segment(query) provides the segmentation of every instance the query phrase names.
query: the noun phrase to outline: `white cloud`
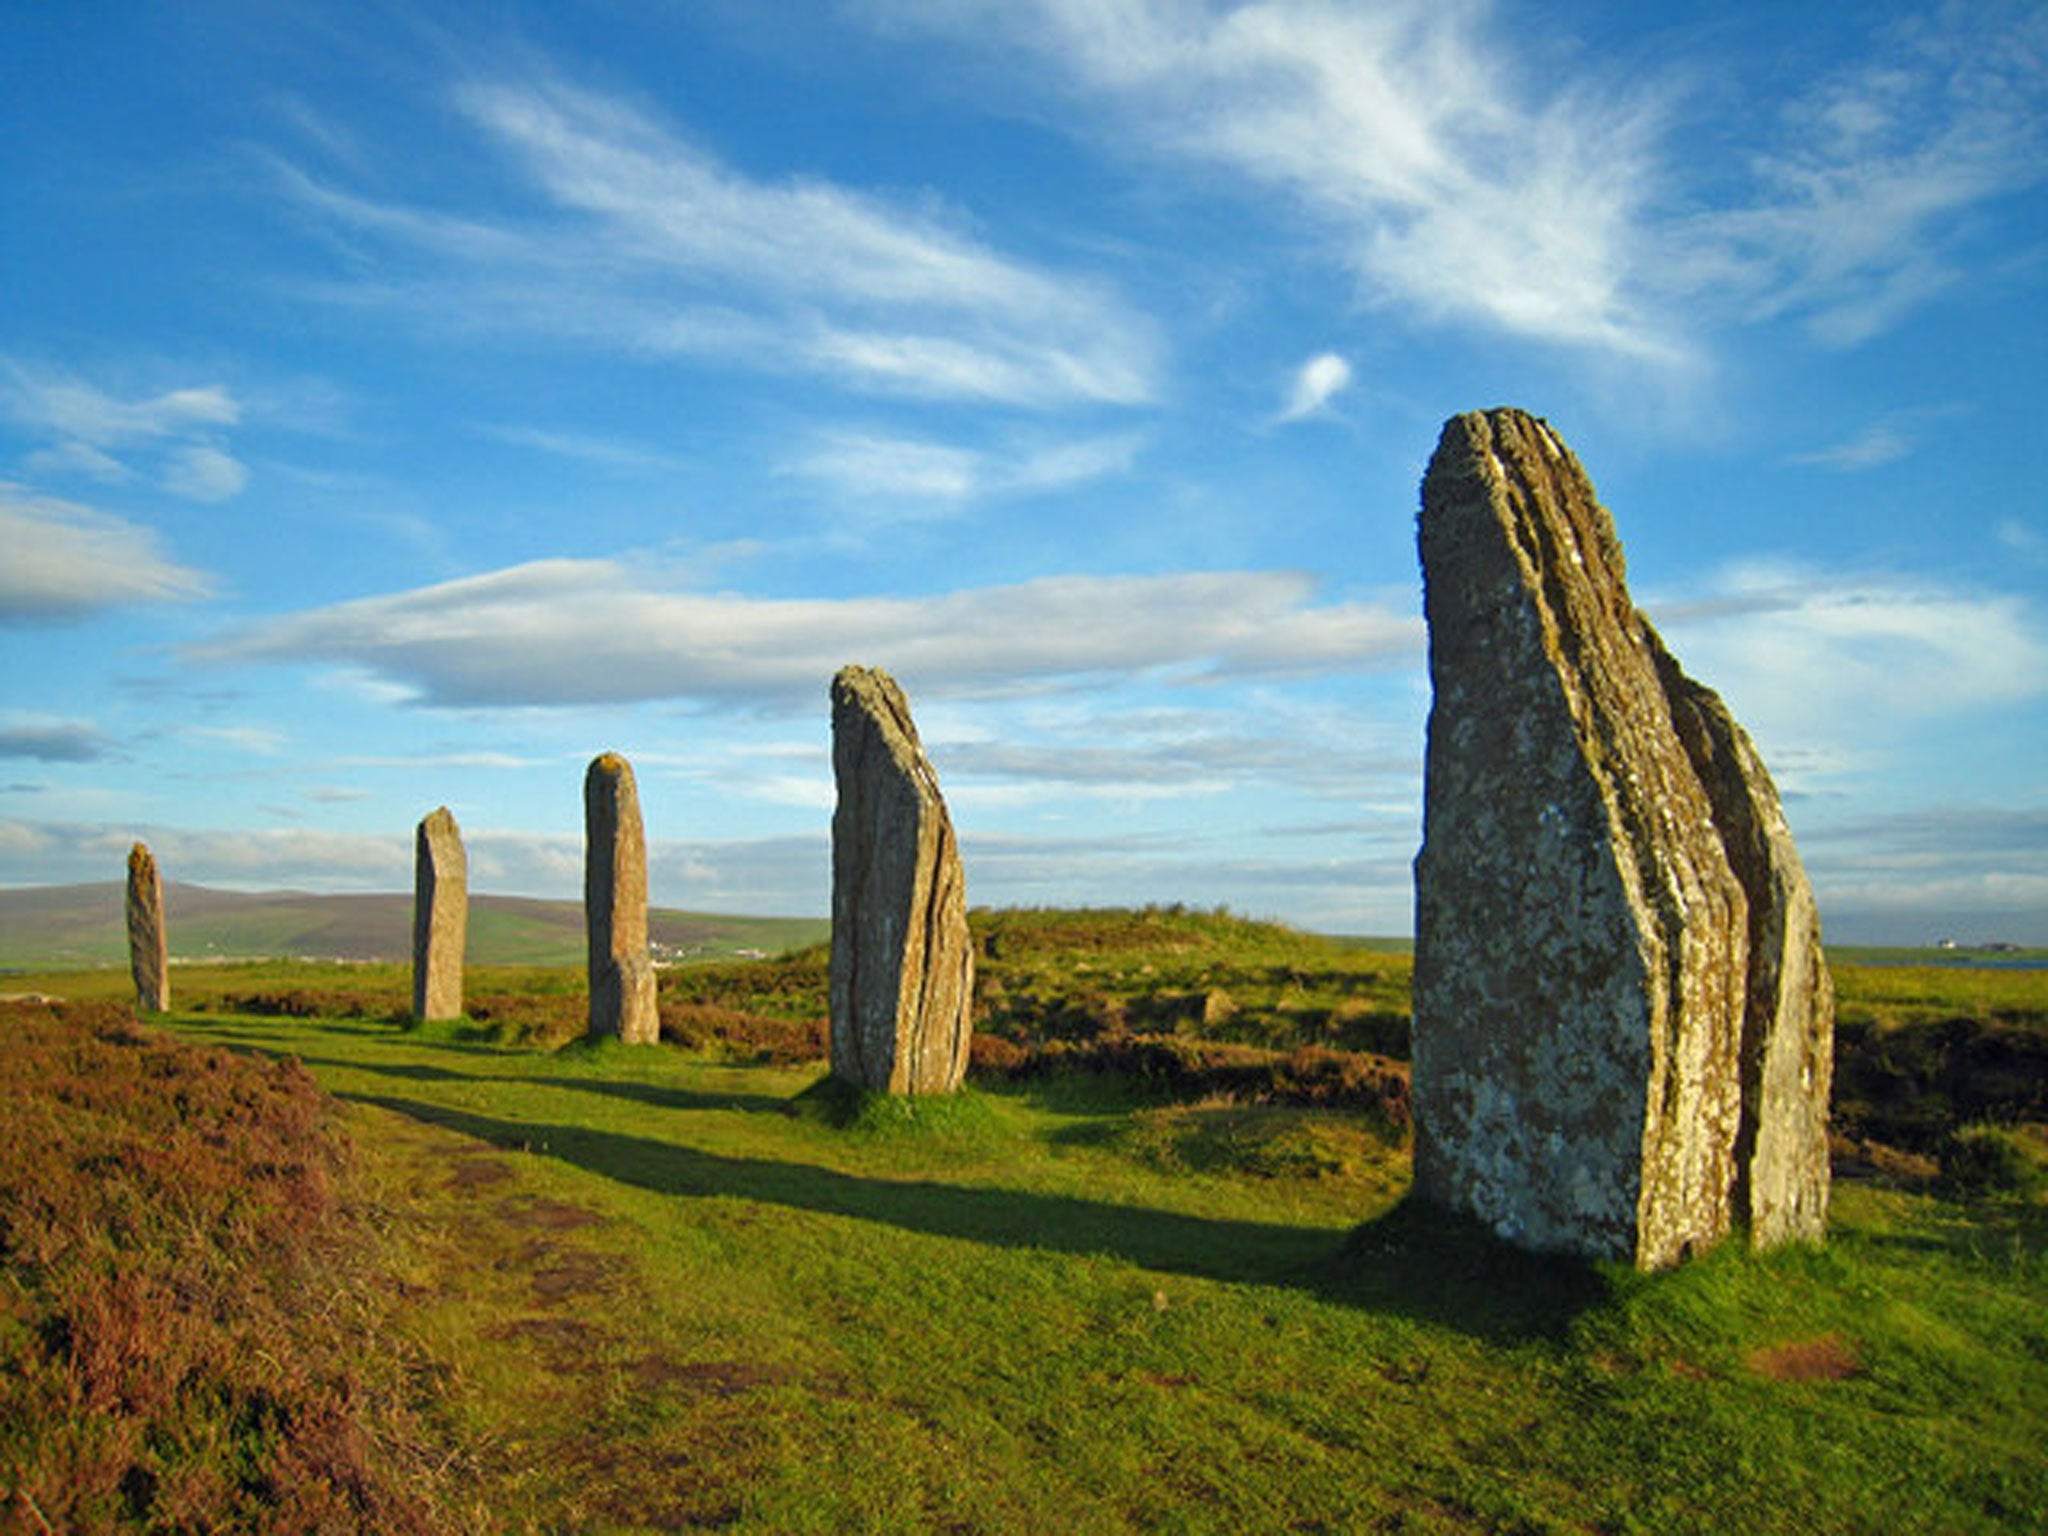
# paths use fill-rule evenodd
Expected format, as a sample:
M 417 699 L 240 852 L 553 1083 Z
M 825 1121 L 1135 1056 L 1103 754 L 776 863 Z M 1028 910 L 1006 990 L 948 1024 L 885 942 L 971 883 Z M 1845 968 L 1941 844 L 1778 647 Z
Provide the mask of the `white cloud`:
M 1742 91 L 1703 90 L 1693 77 L 1711 67 L 1739 82 L 1761 72 L 1739 55 L 1706 62 L 1693 36 L 1680 60 L 1603 72 L 1564 37 L 1548 37 L 1526 12 L 1480 0 L 1388 0 L 1344 7 L 1320 0 L 867 0 L 878 23 L 946 33 L 1014 69 L 1016 59 L 1045 61 L 1071 98 L 1062 115 L 1150 154 L 1222 166 L 1290 203 L 1305 229 L 1358 277 L 1363 298 L 1421 316 L 1623 357 L 1681 364 L 1694 354 L 1701 324 L 1799 318 L 1824 344 L 1850 344 L 1888 328 L 1956 280 L 1976 213 L 2048 176 L 2048 11 L 2020 2 L 1921 7 L 1874 34 L 1869 52 L 1807 88 L 1782 89 L 1762 107 Z M 1738 149 L 1702 156 L 1689 146 L 1694 133 Z M 1701 117 L 1722 103 L 1730 121 Z
M 524 426 L 490 426 L 482 430 L 499 440 L 611 472 L 630 475 L 672 473 L 680 467 L 678 459 L 630 441 L 586 434 L 560 432 Z
M 223 385 L 178 388 L 138 399 L 122 399 L 75 378 L 0 360 L 0 411 L 26 429 L 55 440 L 27 456 L 26 467 L 38 475 L 81 474 L 103 483 L 123 483 L 139 477 L 131 458 L 139 451 L 157 454 L 154 477 L 163 490 L 188 499 L 219 502 L 237 495 L 246 486 L 246 469 L 213 441 L 214 434 L 241 422 L 242 406 Z
M 1912 440 L 1892 424 L 1879 423 L 1844 441 L 1813 452 L 1793 456 L 1792 462 L 1851 472 L 1873 469 L 1897 461 L 1912 451 Z
M 400 303 L 438 322 L 551 333 L 586 344 L 701 355 L 770 372 L 823 374 L 854 390 L 927 398 L 969 398 L 1040 407 L 1147 402 L 1154 395 L 1158 344 L 1151 326 L 1102 285 L 1072 273 L 1048 271 L 993 251 L 925 199 L 912 205 L 818 179 L 750 180 L 643 109 L 562 83 L 498 84 L 459 89 L 457 105 L 537 186 L 548 202 L 536 218 L 503 225 L 386 205 L 327 187 L 289 166 L 279 173 L 300 201 L 358 232 L 427 259 L 423 270 L 327 291 L 359 302 Z
M 1885 330 L 1955 282 L 1966 264 L 1960 255 L 1975 211 L 2048 179 L 2048 14 L 2037 6 L 1990 3 L 1930 7 L 1883 31 L 1872 52 L 1786 101 L 1752 167 L 1756 185 L 1743 204 L 1673 226 L 1670 264 L 1744 300 L 1752 318 L 1797 317 L 1826 345 L 1851 345 Z
M 236 496 L 245 488 L 248 477 L 246 468 L 230 455 L 214 447 L 198 445 L 176 449 L 166 460 L 160 480 L 164 489 L 183 498 L 205 502 L 220 502 Z
M 1331 400 L 1351 384 L 1353 375 L 1350 363 L 1335 353 L 1322 353 L 1308 360 L 1295 374 L 1286 403 L 1278 419 L 1283 423 L 1298 421 L 1322 412 Z
M 107 608 L 137 603 L 193 599 L 205 595 L 208 585 L 200 573 L 174 563 L 163 554 L 157 535 L 151 530 L 73 503 L 40 496 L 16 485 L 0 481 L 0 548 L 8 552 L 0 565 L 0 625 L 70 620 Z
M 1936 718 L 2010 706 L 2048 693 L 2048 623 L 2020 596 L 1902 575 L 1841 576 L 1787 564 L 1756 563 L 1724 571 L 1703 593 L 1676 602 L 1645 604 L 1687 671 L 1720 692 L 1773 760 L 1781 752 L 1849 750 L 1896 739 Z
M 1007 0 L 1001 4 L 881 4 L 883 15 L 955 33 L 987 46 L 1017 45 L 1051 61 L 1088 101 L 1114 113 L 1119 131 L 1150 152 L 1223 164 L 1255 185 L 1281 190 L 1356 275 L 1369 302 L 1397 302 L 1433 318 L 1636 356 L 1666 357 L 1674 350 L 1635 290 L 1655 113 L 1622 82 L 1542 93 L 1537 70 L 1517 70 L 1486 5 L 1466 0 L 1401 0 L 1365 7 L 1273 0 L 1221 9 L 1173 0 Z
M 852 429 L 821 433 L 808 451 L 789 466 L 792 471 L 852 498 L 911 504 L 901 515 L 919 517 L 981 499 L 1046 493 L 1067 489 L 1128 471 L 1143 443 L 1136 435 L 1115 435 L 1069 441 L 980 449 Z
M 8 362 L 1 366 L 0 403 L 14 420 L 63 440 L 106 449 L 186 435 L 196 430 L 234 425 L 240 421 L 241 409 L 227 389 L 218 385 L 176 389 L 137 400 L 122 400 L 81 381 Z
M 1063 577 L 914 598 L 768 599 L 690 591 L 612 561 L 548 561 L 249 625 L 195 651 L 198 658 L 220 662 L 311 662 L 362 669 L 413 689 L 435 705 L 570 705 L 670 698 L 726 703 L 814 701 L 840 666 L 854 660 L 888 667 L 919 693 L 984 696 L 1061 686 L 1092 675 L 1146 673 L 1194 683 L 1230 676 L 1322 674 L 1410 662 L 1420 653 L 1419 619 L 1359 602 L 1317 603 L 1312 579 L 1292 572 L 1213 572 L 1124 577 Z

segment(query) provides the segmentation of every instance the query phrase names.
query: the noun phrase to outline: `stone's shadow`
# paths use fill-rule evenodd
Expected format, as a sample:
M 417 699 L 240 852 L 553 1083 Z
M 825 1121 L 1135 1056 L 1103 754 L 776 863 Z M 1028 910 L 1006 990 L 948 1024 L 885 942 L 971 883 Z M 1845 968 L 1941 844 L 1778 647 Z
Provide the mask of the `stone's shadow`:
M 584 1092 L 632 1101 L 659 1108 L 685 1110 L 728 1110 L 747 1113 L 772 1113 L 785 1116 L 791 1112 L 789 1099 L 773 1095 L 737 1092 L 711 1093 L 630 1082 L 566 1078 L 517 1078 L 503 1081 L 517 1081 L 569 1091 Z
M 381 1063 L 331 1058 L 300 1057 L 306 1065 L 421 1082 L 505 1083 L 592 1093 L 679 1111 L 728 1111 L 789 1114 L 789 1100 L 770 1095 L 737 1093 L 704 1093 L 645 1084 L 566 1078 L 537 1078 L 522 1076 L 498 1076 L 453 1070 L 427 1064 Z
M 402 1097 L 357 1093 L 343 1096 L 504 1148 L 539 1152 L 608 1178 L 675 1197 L 744 1199 L 891 1226 L 908 1232 L 1004 1247 L 1114 1257 L 1161 1273 L 1304 1290 L 1336 1303 L 1428 1321 L 1495 1342 L 1562 1337 L 1577 1316 L 1606 1297 L 1606 1283 L 1592 1266 L 1519 1254 L 1455 1218 L 1409 1202 L 1349 1233 L 1181 1213 L 1010 1189 L 858 1176 L 805 1164 L 736 1157 L 581 1126 L 510 1121 Z

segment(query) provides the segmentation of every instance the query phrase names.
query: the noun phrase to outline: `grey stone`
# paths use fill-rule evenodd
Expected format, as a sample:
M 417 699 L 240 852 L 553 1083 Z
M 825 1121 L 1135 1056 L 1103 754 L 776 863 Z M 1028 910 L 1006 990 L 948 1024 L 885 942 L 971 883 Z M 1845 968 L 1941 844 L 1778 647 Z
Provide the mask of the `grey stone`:
M 633 773 L 625 758 L 606 752 L 590 763 L 584 787 L 586 832 L 585 901 L 588 940 L 589 1034 L 634 1043 L 654 1043 L 660 1034 L 655 979 L 647 938 L 647 870 L 644 831 Z
M 1652 631 L 1650 637 L 1681 739 L 1708 794 L 1730 863 L 1747 897 L 1749 969 L 1741 1048 L 1742 1110 L 1736 1141 L 1735 1209 L 1755 1247 L 1820 1239 L 1825 1231 L 1831 1180 L 1828 1127 L 1833 1051 L 1834 995 L 1823 952 L 1818 909 L 1772 780 L 1753 743 L 1715 692 L 1687 676 Z
M 416 830 L 416 871 L 413 945 L 413 1015 L 419 1021 L 457 1019 L 463 1014 L 463 981 L 467 912 L 467 865 L 459 825 L 445 805 L 423 817 Z
M 134 844 L 128 857 L 125 911 L 131 969 L 138 1009 L 147 1012 L 168 1012 L 170 1003 L 166 914 L 160 870 L 149 849 L 140 842 Z
M 831 1068 L 835 1076 L 874 1092 L 937 1094 L 957 1090 L 965 1074 L 971 1038 L 973 956 L 966 916 L 964 877 L 953 827 L 900 686 L 881 670 L 850 666 L 838 672 L 831 689 L 836 802 L 833 824 L 833 918 L 830 975 Z
M 1424 480 L 1419 528 L 1433 687 L 1426 768 L 1424 845 L 1418 858 L 1414 1038 L 1415 1183 L 1422 1196 L 1470 1213 L 1501 1236 L 1526 1247 L 1664 1266 L 1722 1238 L 1735 1218 L 1761 1216 L 1758 1239 L 1817 1231 L 1826 1191 L 1810 1172 L 1814 1127 L 1825 1120 L 1827 1047 L 1813 1018 L 1759 998 L 1767 990 L 1798 995 L 1814 1008 L 1826 986 L 1812 906 L 1767 776 L 1718 699 L 1683 678 L 1627 595 L 1622 547 L 1582 468 L 1543 421 L 1499 409 L 1448 422 Z M 1729 844 L 1758 829 L 1757 878 L 1746 879 Z M 1775 949 L 1775 958 L 1752 957 L 1752 940 Z

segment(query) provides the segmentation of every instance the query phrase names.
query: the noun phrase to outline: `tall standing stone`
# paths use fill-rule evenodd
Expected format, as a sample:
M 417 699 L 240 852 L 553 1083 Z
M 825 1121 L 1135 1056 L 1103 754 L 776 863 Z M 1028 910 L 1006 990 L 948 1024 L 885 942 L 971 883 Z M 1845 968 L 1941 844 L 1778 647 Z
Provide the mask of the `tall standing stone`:
M 832 684 L 833 750 L 837 800 L 833 821 L 833 918 L 830 975 L 831 1066 L 835 1076 L 869 1090 L 902 1094 L 940 1094 L 958 1089 L 966 1069 L 970 1040 L 974 958 L 967 924 L 963 870 L 950 818 L 901 689 L 885 671 L 849 665 Z
M 128 857 L 125 913 L 131 968 L 138 1008 L 146 1012 L 167 1012 L 170 1005 L 166 916 L 160 870 L 149 849 L 140 842 L 134 844 Z
M 1716 1241 L 1742 1216 L 1761 1241 L 1819 1232 L 1825 1186 L 1826 1051 L 1814 1011 L 1828 1012 L 1816 919 L 1767 774 L 1719 700 L 1681 675 L 1627 595 L 1622 548 L 1581 467 L 1545 423 L 1518 411 L 1498 410 L 1449 421 L 1425 477 L 1419 530 L 1434 691 L 1426 768 L 1424 845 L 1418 859 L 1413 1078 L 1416 1188 L 1522 1246 L 1663 1266 Z M 1807 1021 L 1767 1022 L 1798 1011 L 1764 999 L 1765 993 L 1803 998 Z
M 1735 1204 L 1756 1248 L 1790 1240 L 1818 1241 L 1825 1232 L 1831 1177 L 1827 1130 L 1832 1075 L 1834 995 L 1822 948 L 1819 913 L 1774 785 L 1752 742 L 1715 692 L 1687 676 L 1652 632 L 1651 638 L 1681 739 L 1709 796 L 1728 858 L 1747 898 L 1749 969 L 1741 1048 L 1742 1116 L 1737 1132 Z
M 644 831 L 633 773 L 624 757 L 605 752 L 590 763 L 584 786 L 586 835 L 585 902 L 588 942 L 589 1034 L 594 1037 L 614 1037 L 627 1043 L 653 1043 L 659 1037 L 656 979 L 647 939 L 647 870 Z
M 416 1021 L 449 1020 L 462 1016 L 467 910 L 467 865 L 460 830 L 451 812 L 444 805 L 423 818 L 416 831 L 416 871 L 413 945 L 413 1013 Z

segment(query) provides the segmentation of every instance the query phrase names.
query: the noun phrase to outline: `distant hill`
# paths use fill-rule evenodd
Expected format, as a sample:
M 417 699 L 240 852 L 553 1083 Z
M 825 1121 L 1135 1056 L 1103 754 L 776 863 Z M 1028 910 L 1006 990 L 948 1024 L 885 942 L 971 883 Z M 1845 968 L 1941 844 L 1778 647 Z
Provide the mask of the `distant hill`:
M 411 893 L 323 895 L 293 892 L 240 893 L 172 882 L 164 895 L 173 961 L 292 958 L 403 962 L 411 959 Z M 124 886 L 108 883 L 0 890 L 0 968 L 47 970 L 125 964 Z M 582 903 L 472 894 L 466 958 L 471 965 L 581 965 L 586 957 Z M 829 937 L 828 919 L 755 917 L 657 910 L 650 914 L 650 941 L 664 959 L 724 958 L 756 951 L 770 954 L 821 942 Z

